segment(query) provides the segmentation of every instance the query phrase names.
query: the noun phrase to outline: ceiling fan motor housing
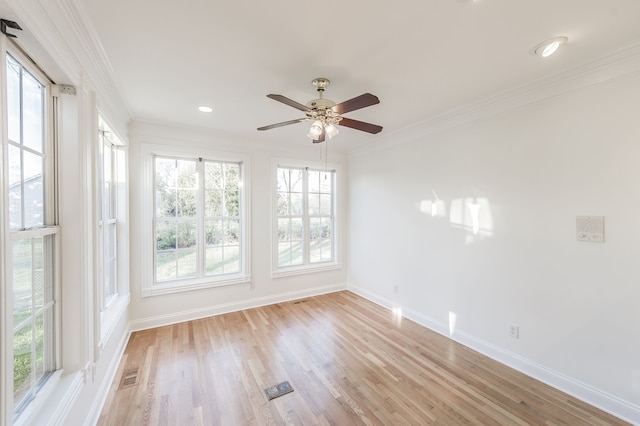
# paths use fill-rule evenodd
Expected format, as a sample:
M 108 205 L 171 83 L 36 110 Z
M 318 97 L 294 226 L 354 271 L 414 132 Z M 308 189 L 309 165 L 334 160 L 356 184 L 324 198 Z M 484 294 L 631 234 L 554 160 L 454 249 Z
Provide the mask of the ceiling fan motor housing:
M 324 110 L 329 109 L 336 105 L 335 102 L 332 101 L 328 99 L 320 98 L 321 99 L 316 99 L 309 101 L 306 105 L 308 108 L 316 110 Z

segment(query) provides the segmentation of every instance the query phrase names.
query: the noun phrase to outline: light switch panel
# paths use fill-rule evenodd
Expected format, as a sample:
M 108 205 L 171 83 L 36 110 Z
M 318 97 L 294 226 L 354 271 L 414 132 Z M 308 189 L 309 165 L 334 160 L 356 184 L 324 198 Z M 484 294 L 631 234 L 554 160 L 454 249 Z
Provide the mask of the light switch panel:
M 600 242 L 604 242 L 604 216 L 576 216 L 576 235 L 577 241 Z

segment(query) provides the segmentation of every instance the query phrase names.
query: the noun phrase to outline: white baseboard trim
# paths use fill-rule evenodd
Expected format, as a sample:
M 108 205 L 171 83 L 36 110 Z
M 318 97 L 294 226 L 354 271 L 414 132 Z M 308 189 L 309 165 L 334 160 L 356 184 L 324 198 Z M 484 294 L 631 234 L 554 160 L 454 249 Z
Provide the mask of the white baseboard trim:
M 96 425 L 109 392 L 114 380 L 118 368 L 131 334 L 130 326 L 127 325 L 115 351 L 108 365 L 97 393 L 95 397 L 91 408 L 87 416 L 84 424 L 85 426 Z
M 634 425 L 640 425 L 640 407 L 576 380 L 483 340 L 463 332 L 457 331 L 450 337 L 448 325 L 428 317 L 420 313 L 399 305 L 392 301 L 360 287 L 348 284 L 348 290 L 388 309 L 398 308 L 402 309 L 402 316 L 436 332 L 499 362 L 600 409 Z
M 317 287 L 262 297 L 254 298 L 241 301 L 210 306 L 203 308 L 162 315 L 130 321 L 129 325 L 132 332 L 199 319 L 217 315 L 249 309 L 276 303 L 280 303 L 292 300 L 340 291 L 348 289 L 346 283 L 341 284 Z

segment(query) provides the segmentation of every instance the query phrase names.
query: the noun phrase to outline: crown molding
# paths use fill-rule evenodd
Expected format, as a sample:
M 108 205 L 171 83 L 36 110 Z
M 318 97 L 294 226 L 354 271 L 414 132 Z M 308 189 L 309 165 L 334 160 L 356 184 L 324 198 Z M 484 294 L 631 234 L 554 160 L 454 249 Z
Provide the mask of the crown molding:
M 365 144 L 361 144 L 349 150 L 348 157 L 355 157 L 385 150 L 391 147 L 410 142 L 419 137 L 436 133 L 481 119 L 490 117 L 534 103 L 590 87 L 594 87 L 612 81 L 640 73 L 640 42 L 635 42 L 610 54 L 556 74 L 538 80 L 520 87 L 485 98 L 439 115 L 433 116 L 415 124 L 380 136 Z
M 16 13 L 21 24 L 28 30 L 70 81 L 77 85 L 87 85 L 90 90 L 95 90 L 100 101 L 101 109 L 110 125 L 120 134 L 126 134 L 126 125 L 131 118 L 130 109 L 121 96 L 113 75 L 113 68 L 84 8 L 77 0 L 6 0 L 11 9 Z

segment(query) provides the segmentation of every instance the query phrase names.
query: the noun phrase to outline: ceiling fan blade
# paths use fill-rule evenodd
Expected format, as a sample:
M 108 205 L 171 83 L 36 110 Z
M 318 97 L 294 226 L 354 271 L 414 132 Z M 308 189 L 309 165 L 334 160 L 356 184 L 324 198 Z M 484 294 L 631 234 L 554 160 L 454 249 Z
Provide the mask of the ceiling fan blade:
M 318 138 L 313 140 L 313 143 L 320 143 L 325 141 L 325 130 L 324 127 L 321 133 Z
M 309 108 L 304 105 L 290 99 L 282 95 L 274 94 L 268 94 L 267 97 L 275 100 L 305 112 L 311 111 Z
M 377 125 L 356 120 L 343 117 L 342 118 L 339 123 L 339 125 L 352 128 L 358 130 L 364 131 L 369 133 L 376 134 L 380 132 L 384 127 Z
M 257 128 L 257 130 L 267 130 L 292 124 L 293 124 L 309 120 L 310 119 L 306 117 L 304 118 L 296 119 L 265 126 Z
M 345 113 L 377 104 L 381 101 L 376 96 L 369 93 L 364 94 L 359 96 L 343 102 L 336 105 L 332 107 L 333 111 L 339 114 Z

